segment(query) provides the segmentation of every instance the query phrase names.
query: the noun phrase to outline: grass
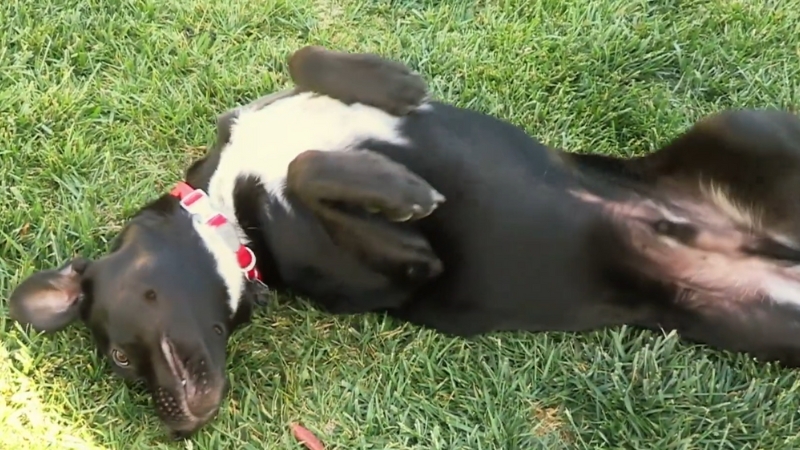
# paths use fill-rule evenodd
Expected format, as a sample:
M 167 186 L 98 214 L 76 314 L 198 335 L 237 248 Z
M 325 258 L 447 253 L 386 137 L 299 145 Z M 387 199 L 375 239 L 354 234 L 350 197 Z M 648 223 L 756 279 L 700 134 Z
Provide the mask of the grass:
M 284 62 L 290 52 L 309 42 L 354 51 L 376 51 L 406 62 L 425 75 L 438 97 L 508 119 L 550 144 L 578 151 L 638 153 L 654 149 L 704 114 L 730 107 L 793 107 L 800 104 L 800 0 L 488 0 L 468 2 L 455 0 L 6 0 L 0 4 L 0 300 L 4 313 L 6 293 L 33 270 L 62 263 L 74 253 L 98 257 L 128 214 L 177 180 L 188 161 L 212 141 L 214 115 L 231 106 L 288 85 Z M 89 349 L 88 332 L 76 325 L 54 338 L 26 333 L 0 316 L 0 449 L 221 449 L 294 449 L 287 422 L 299 420 L 335 449 L 800 449 L 800 377 L 797 373 L 684 343 L 671 336 L 620 329 L 584 334 L 500 334 L 472 340 L 453 339 L 374 317 L 334 318 L 280 298 L 231 341 L 229 365 L 233 389 L 219 418 L 189 442 L 171 443 L 164 438 L 145 395 L 125 387 Z

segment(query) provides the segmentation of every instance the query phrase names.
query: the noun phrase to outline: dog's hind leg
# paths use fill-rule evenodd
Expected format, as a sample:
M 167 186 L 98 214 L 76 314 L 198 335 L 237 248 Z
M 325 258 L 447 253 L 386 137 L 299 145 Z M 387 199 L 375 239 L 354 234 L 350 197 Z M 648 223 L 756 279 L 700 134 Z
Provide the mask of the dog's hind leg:
M 288 166 L 287 189 L 317 215 L 337 245 L 357 255 L 363 261 L 380 272 L 405 282 L 426 280 L 439 274 L 442 270 L 441 263 L 433 252 L 427 240 L 409 223 L 430 215 L 445 199 L 428 183 L 399 164 L 379 154 L 364 150 L 345 152 L 308 151 L 301 154 Z
M 427 85 L 420 75 L 415 73 L 405 64 L 384 58 L 376 54 L 335 52 L 318 46 L 307 46 L 292 54 L 288 62 L 290 74 L 299 91 L 308 91 L 328 96 L 348 104 L 359 103 L 376 107 L 396 116 L 406 115 L 418 107 L 426 100 L 428 93 Z

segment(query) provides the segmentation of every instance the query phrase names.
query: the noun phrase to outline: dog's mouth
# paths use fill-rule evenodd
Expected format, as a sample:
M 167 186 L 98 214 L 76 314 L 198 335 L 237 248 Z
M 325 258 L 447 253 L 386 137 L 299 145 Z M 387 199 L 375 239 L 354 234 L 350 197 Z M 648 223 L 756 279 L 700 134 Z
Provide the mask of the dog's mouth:
M 185 389 L 189 378 L 185 365 L 179 357 L 173 345 L 166 337 L 161 340 L 161 348 L 171 372 L 175 378 L 180 381 L 181 386 Z
M 176 439 L 186 438 L 217 414 L 220 396 L 216 394 L 218 390 L 210 388 L 205 370 L 198 374 L 188 368 L 169 339 L 164 337 L 160 342 L 162 352 L 175 382 L 172 387 L 159 386 L 155 389 L 154 398 L 157 410 L 162 419 L 168 426 Z

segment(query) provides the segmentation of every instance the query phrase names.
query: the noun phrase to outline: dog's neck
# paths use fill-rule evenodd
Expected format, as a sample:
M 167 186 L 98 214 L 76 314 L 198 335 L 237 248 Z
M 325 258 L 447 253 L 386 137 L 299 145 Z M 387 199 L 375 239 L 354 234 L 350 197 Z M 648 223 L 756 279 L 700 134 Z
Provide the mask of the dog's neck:
M 225 285 L 229 300 L 228 304 L 232 317 L 238 311 L 245 288 L 245 283 L 250 281 L 261 282 L 261 277 L 258 268 L 255 254 L 246 244 L 240 240 L 236 232 L 235 217 L 232 221 L 225 215 L 215 209 L 211 203 L 207 194 L 202 189 L 196 189 L 184 182 L 178 182 L 169 194 L 177 199 L 181 208 L 192 216 L 192 226 L 214 259 L 219 273 Z

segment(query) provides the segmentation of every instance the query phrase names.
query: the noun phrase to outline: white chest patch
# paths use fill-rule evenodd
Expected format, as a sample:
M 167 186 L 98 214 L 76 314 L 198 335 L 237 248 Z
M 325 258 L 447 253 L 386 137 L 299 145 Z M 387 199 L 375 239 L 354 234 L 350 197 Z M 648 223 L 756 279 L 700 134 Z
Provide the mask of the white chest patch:
M 215 261 L 216 265 L 216 269 L 225 284 L 231 316 L 235 314 L 237 310 L 243 294 L 246 280 L 245 275 L 239 265 L 236 254 L 231 250 L 230 246 L 226 244 L 216 230 L 203 223 L 193 221 L 192 225 L 211 254 Z
M 231 126 L 229 143 L 222 151 L 218 166 L 209 183 L 208 194 L 214 208 L 223 213 L 235 227 L 241 241 L 246 244 L 248 240 L 235 220 L 233 194 L 236 180 L 241 176 L 256 176 L 285 209 L 290 209 L 284 198 L 285 180 L 288 166 L 298 154 L 308 150 L 329 151 L 346 151 L 357 147 L 360 143 L 372 139 L 397 145 L 406 145 L 407 141 L 398 130 L 404 118 L 390 115 L 379 109 L 359 104 L 347 105 L 328 97 L 309 93 L 304 93 L 279 100 L 259 110 L 243 109 Z M 218 271 L 225 282 L 229 296 L 230 309 L 234 314 L 238 308 L 245 282 L 244 275 L 229 247 L 219 239 L 215 239 L 203 225 L 195 223 L 195 227 L 215 259 Z

